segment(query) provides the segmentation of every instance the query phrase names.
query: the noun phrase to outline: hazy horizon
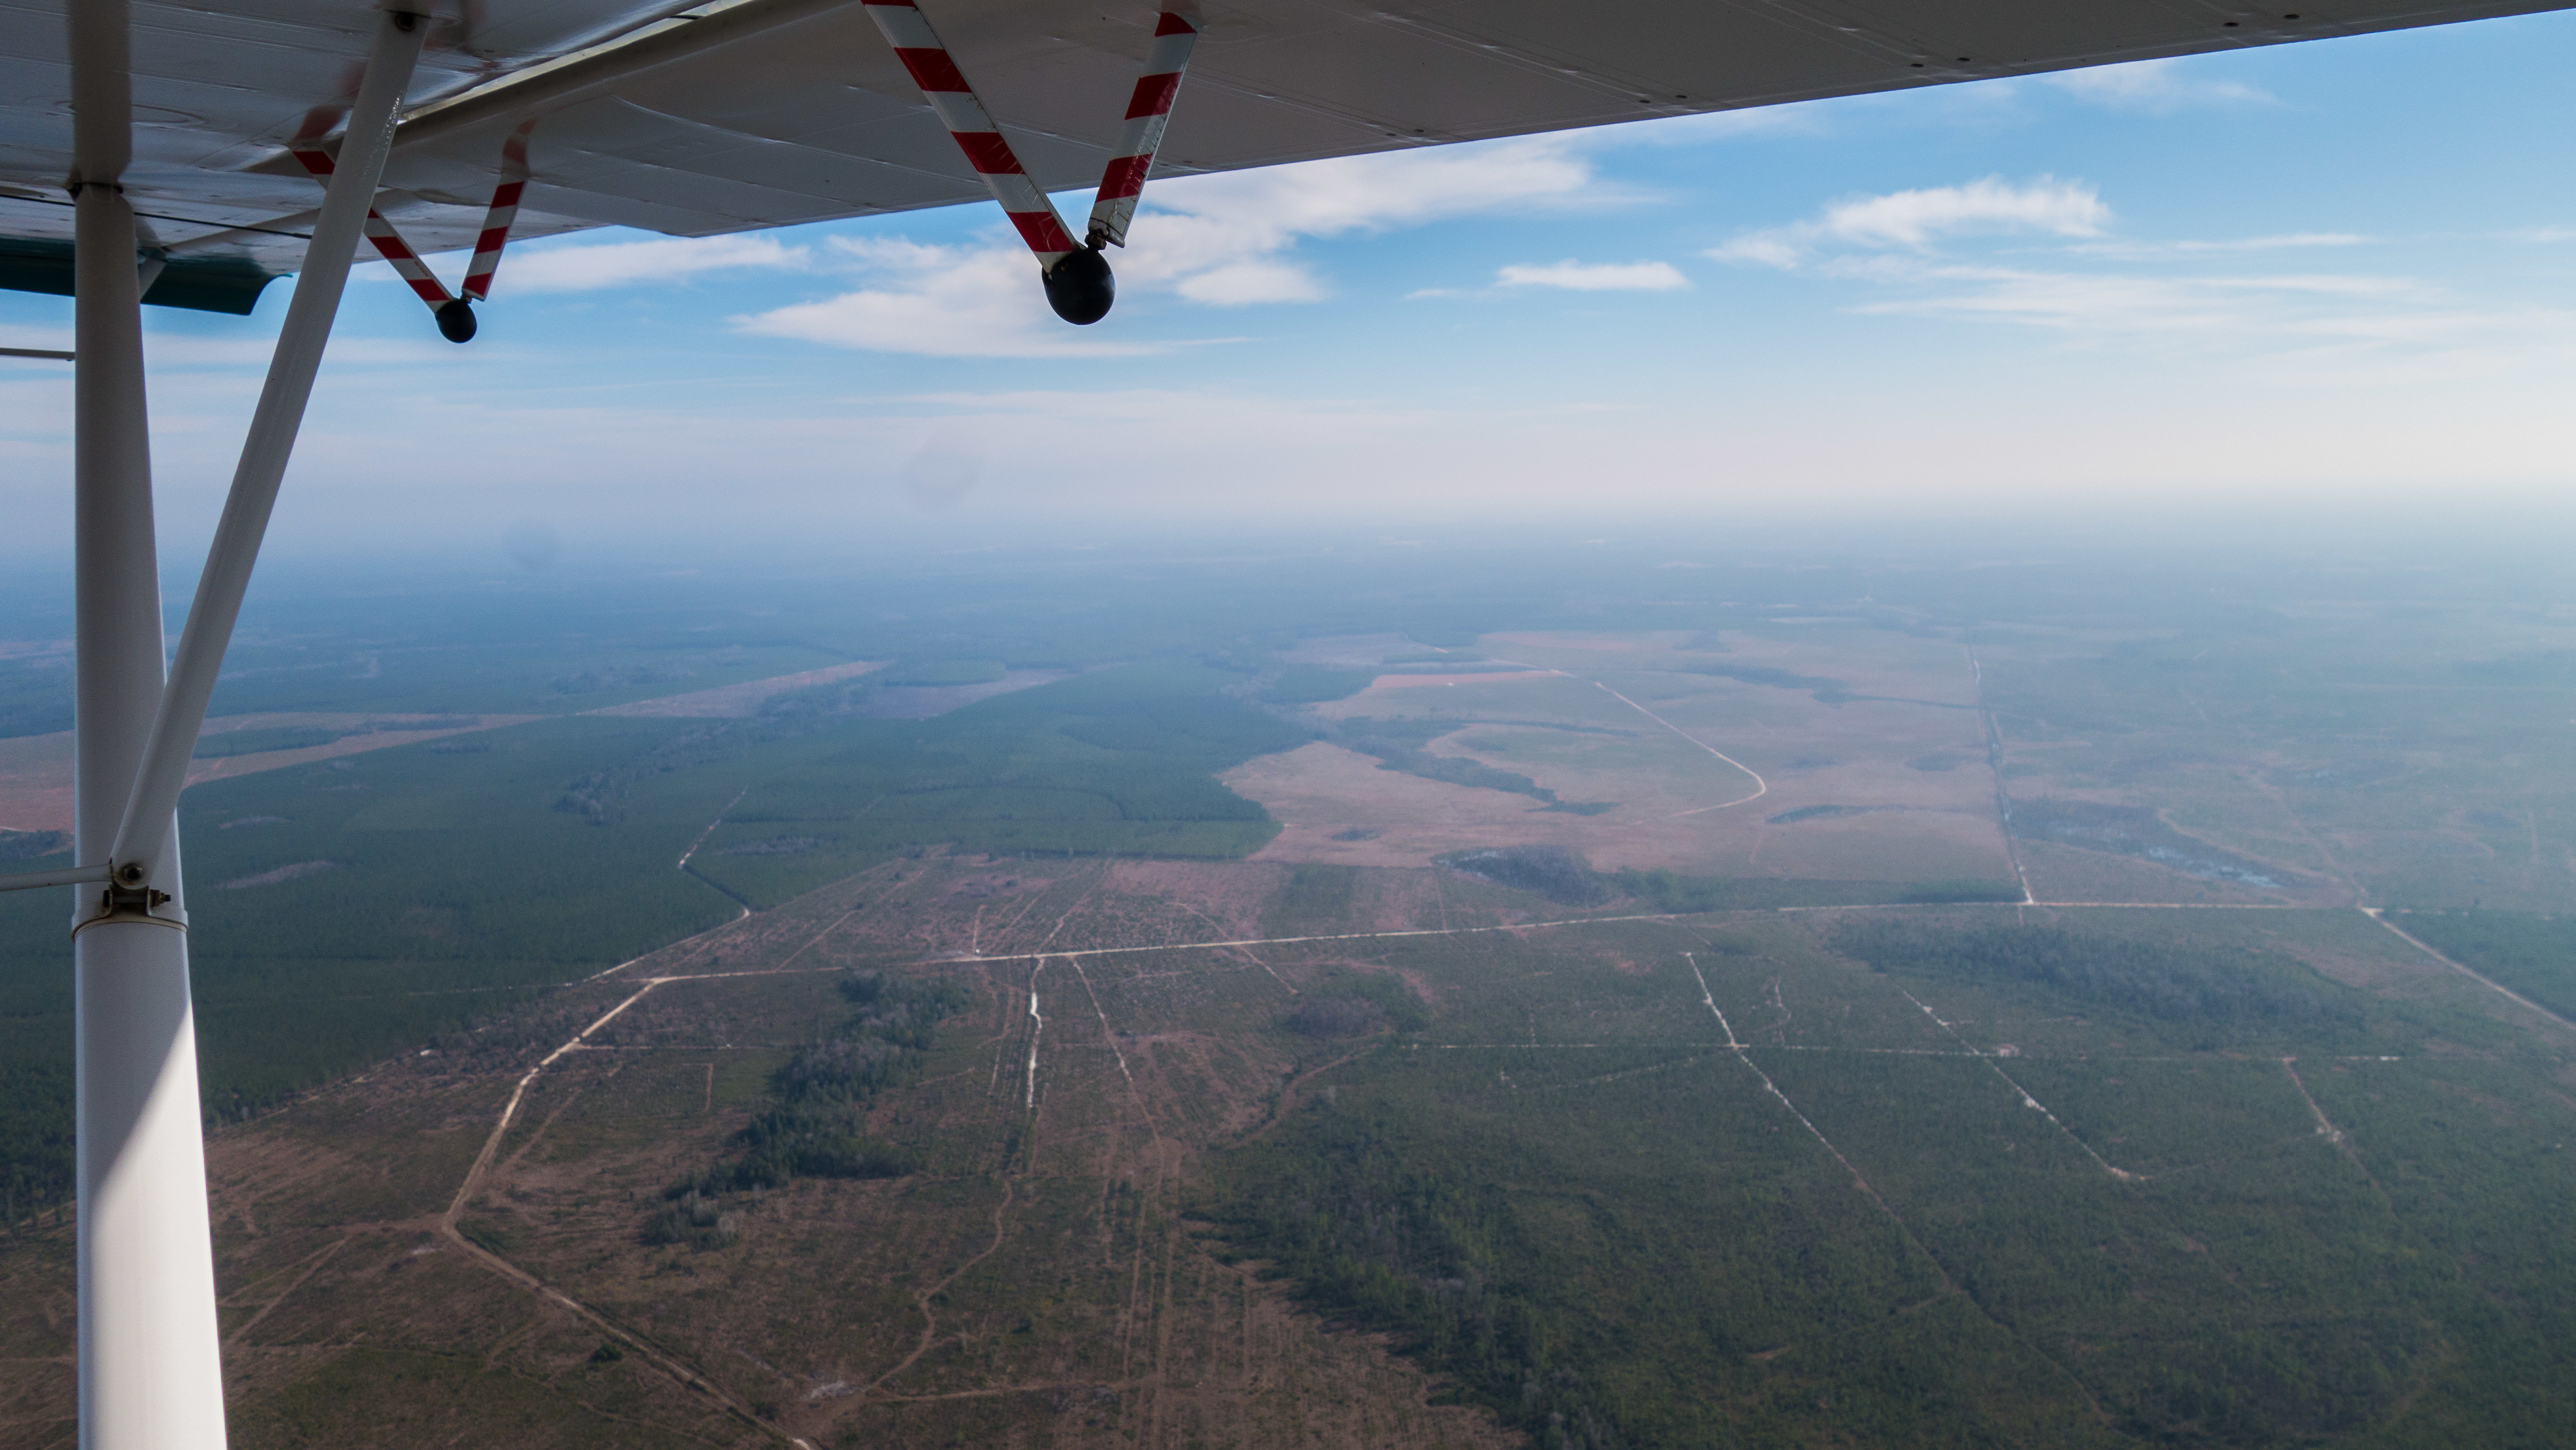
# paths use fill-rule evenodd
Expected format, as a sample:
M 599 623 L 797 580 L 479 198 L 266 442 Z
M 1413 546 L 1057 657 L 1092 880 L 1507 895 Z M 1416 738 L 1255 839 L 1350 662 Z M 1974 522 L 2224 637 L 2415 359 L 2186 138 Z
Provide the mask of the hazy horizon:
M 2576 14 L 2560 13 L 1155 183 L 1121 268 L 1120 309 L 1090 330 L 1058 325 L 988 204 L 690 241 L 609 230 L 512 248 L 474 344 L 451 347 L 380 264 L 358 269 L 276 519 L 280 556 L 473 545 L 522 522 L 625 543 L 896 534 L 910 547 L 975 547 L 1025 530 L 1097 540 L 1168 530 L 1403 529 L 1502 520 L 1585 532 L 1815 515 L 1920 521 L 2081 508 L 2220 529 L 2245 512 L 2435 514 L 2465 505 L 2515 532 L 2570 480 L 2576 218 L 2559 180 L 2576 168 L 2576 105 L 2553 61 L 2576 42 Z M 149 310 L 160 508 L 174 541 L 211 524 L 289 286 L 276 284 L 251 319 Z M 67 368 L 0 361 L 0 490 L 14 555 L 64 545 L 69 530 Z M 69 299 L 0 293 L 0 343 L 68 346 Z

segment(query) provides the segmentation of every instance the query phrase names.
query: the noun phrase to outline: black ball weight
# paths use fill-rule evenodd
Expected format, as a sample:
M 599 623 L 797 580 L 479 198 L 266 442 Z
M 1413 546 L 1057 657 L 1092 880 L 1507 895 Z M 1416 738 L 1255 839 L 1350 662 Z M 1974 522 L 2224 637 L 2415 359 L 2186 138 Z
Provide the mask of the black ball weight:
M 1047 299 L 1058 316 L 1073 325 L 1089 325 L 1102 319 L 1111 309 L 1115 294 L 1114 276 L 1104 255 L 1099 250 L 1086 247 L 1068 254 L 1042 276 Z

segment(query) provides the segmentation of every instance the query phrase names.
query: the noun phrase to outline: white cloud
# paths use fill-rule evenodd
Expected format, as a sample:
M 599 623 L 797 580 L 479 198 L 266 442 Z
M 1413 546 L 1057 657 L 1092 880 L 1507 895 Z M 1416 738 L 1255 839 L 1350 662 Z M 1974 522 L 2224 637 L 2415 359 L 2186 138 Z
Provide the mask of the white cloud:
M 1328 282 L 1292 254 L 1300 241 L 1388 230 L 1459 217 L 1612 200 L 1619 194 L 1597 184 L 1593 166 L 1564 139 L 1546 137 L 1330 160 L 1227 174 L 1159 179 L 1146 192 L 1148 207 L 1131 228 L 1131 245 L 1111 254 L 1122 298 L 1163 293 L 1200 305 L 1228 307 L 1321 301 L 1332 294 Z M 1162 350 L 1171 345 L 1066 329 L 1045 307 L 1034 262 L 1015 238 L 997 229 L 985 244 L 931 247 L 899 239 L 835 240 L 832 251 L 875 274 L 870 288 L 736 320 L 746 331 L 879 351 L 962 357 L 1068 357 L 1125 355 Z M 1077 227 L 1082 212 L 1058 201 Z
M 2199 79 L 2180 73 L 2178 60 L 2156 59 L 2056 73 L 2040 78 L 2047 84 L 2088 101 L 2119 109 L 2162 113 L 2198 105 L 2272 104 L 2278 99 L 2267 92 L 2235 81 Z
M 2576 319 L 2561 310 L 2474 306 L 2413 278 L 2364 274 L 2201 274 L 2128 270 L 2104 272 L 1942 263 L 1884 255 L 1847 259 L 1823 269 L 1825 275 L 1872 282 L 1899 294 L 1857 304 L 1854 312 L 1995 323 L 2045 330 L 2081 344 L 2143 346 L 2161 352 L 2235 358 L 2245 375 L 2281 387 L 2404 386 L 2564 375 L 2576 359 Z
M 1829 245 L 1923 248 L 1938 239 L 1962 235 L 2019 232 L 2071 237 L 2098 237 L 2112 217 L 2093 185 L 2042 176 L 2020 186 L 1990 176 L 1964 185 L 1915 189 L 1846 199 L 1828 205 L 1818 217 L 1802 223 L 1748 233 L 1706 253 L 1713 259 L 1793 268 L 1814 248 Z
M 495 293 L 531 293 L 599 290 L 641 283 L 660 283 L 705 272 L 746 269 L 801 269 L 811 261 L 809 249 L 784 245 L 770 236 L 744 235 L 568 245 L 505 254 L 495 282 Z
M 2183 240 L 2163 243 L 2145 242 L 2101 242 L 2080 245 L 2069 250 L 2085 255 L 2139 259 L 2206 254 L 2238 253 L 2308 248 L 2360 246 L 2372 243 L 2375 239 L 2361 234 L 2333 232 L 2308 232 L 2219 240 Z
M 1578 291 L 1663 291 L 1688 288 L 1688 280 L 1667 262 L 1655 261 L 1620 264 L 1586 264 L 1570 259 L 1549 265 L 1509 265 L 1498 270 L 1498 284 L 1506 286 L 1533 286 Z
M 2068 236 L 2097 236 L 2111 216 L 2091 185 L 2043 176 L 2024 186 L 2014 186 L 1993 176 L 1961 186 L 1915 189 L 1831 204 L 1817 226 L 1823 236 L 1864 245 L 1919 247 L 1939 237 L 1971 232 L 2023 231 Z
M 1173 287 L 1186 300 L 1212 305 L 1231 306 L 1252 304 L 1319 301 L 1328 295 L 1322 283 L 1303 267 L 1276 259 L 1262 258 L 1226 264 L 1185 275 Z
M 145 344 L 147 363 L 151 369 L 265 370 L 274 353 L 274 336 L 263 332 L 247 336 L 174 329 L 156 308 L 145 310 Z M 335 335 L 327 345 L 326 366 L 359 364 L 393 366 L 435 365 L 457 361 L 464 355 L 452 345 L 439 341 L 426 308 L 414 312 L 419 331 L 411 337 L 377 338 Z M 73 332 L 67 327 L 0 323 L 0 347 L 71 351 L 74 346 Z M 1 358 L 16 378 L 71 377 L 70 364 L 52 360 Z
M 1721 260 L 1759 264 L 1868 289 L 1846 305 L 1852 313 L 2005 325 L 2050 333 L 2075 346 L 2128 348 L 2232 360 L 2241 372 L 2287 386 L 2511 375 L 2518 370 L 2558 373 L 2576 353 L 2564 315 L 2466 304 L 2441 288 L 2409 276 L 2302 266 L 2258 271 L 2247 266 L 2268 254 L 2314 253 L 2380 243 L 2382 239 L 2349 232 L 2301 231 L 2236 238 L 2147 242 L 2104 239 L 2113 214 L 2092 186 L 2044 177 L 2018 187 L 1993 178 L 1963 186 L 1909 190 L 1837 201 L 1803 222 L 1748 232 L 1708 254 Z
M 1361 156 L 1214 175 L 1159 179 L 1146 192 L 1148 207 L 1132 229 L 1130 245 L 1115 257 L 1122 287 L 1168 288 L 1191 300 L 1222 305 L 1323 299 L 1330 290 L 1311 270 L 1285 256 L 1302 240 L 1392 230 L 1466 216 L 1556 207 L 1612 195 L 1598 184 L 1592 164 L 1562 137 L 1537 138 Z
M 834 238 L 833 251 L 883 279 L 885 284 L 734 320 L 746 332 L 861 349 L 946 357 L 1062 358 L 1120 356 L 1155 350 L 1149 345 L 1116 342 L 1060 323 L 1047 307 L 1034 259 L 1018 245 L 935 246 L 894 239 Z

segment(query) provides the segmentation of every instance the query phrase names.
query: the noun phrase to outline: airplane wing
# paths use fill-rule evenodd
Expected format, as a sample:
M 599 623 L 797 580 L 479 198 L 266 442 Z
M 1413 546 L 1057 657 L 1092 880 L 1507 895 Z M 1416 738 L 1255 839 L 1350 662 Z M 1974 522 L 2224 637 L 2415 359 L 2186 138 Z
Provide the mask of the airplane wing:
M 1208 172 L 2558 9 L 2566 0 L 1642 0 L 1205 0 L 1200 46 L 1157 164 L 1160 175 Z M 987 195 L 897 57 L 852 0 L 421 0 L 441 13 L 411 90 L 378 207 L 423 252 L 472 245 L 511 131 L 532 119 L 529 184 L 512 232 L 523 238 L 612 224 L 693 237 L 965 202 Z M 285 150 L 310 111 L 346 95 L 375 12 L 357 0 L 242 0 L 219 9 L 168 3 L 135 4 L 134 71 L 138 155 L 126 191 L 169 260 L 147 301 L 246 312 L 268 278 L 297 269 L 322 188 Z M 1051 191 L 1095 184 L 1119 134 L 1122 104 L 1152 39 L 1156 5 L 1037 0 L 922 0 L 1032 178 Z M 70 212 L 59 183 L 71 164 L 63 0 L 12 0 L 0 16 L 0 286 L 68 292 Z

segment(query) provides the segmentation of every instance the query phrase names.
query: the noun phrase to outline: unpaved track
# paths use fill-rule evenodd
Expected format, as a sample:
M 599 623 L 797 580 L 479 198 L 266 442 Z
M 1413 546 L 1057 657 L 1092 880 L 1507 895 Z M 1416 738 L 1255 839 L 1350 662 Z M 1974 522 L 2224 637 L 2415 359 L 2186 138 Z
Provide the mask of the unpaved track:
M 800 1450 L 808 1444 L 755 1413 L 696 1368 L 643 1333 L 543 1282 L 535 1275 L 466 1237 L 457 1226 L 461 1215 L 481 1186 L 529 1088 L 548 1066 L 583 1047 L 587 1039 L 670 978 L 653 978 L 547 1055 L 521 1076 L 447 1209 L 436 1222 L 436 1230 L 471 1261 L 585 1321 L 678 1382 L 713 1399 L 737 1420 Z
M 2565 1030 L 2576 1031 L 2576 1023 L 2450 958 L 2387 919 L 2382 908 L 2359 908 L 2374 921 L 2444 966 Z
M 2138 1181 L 2145 1176 L 2111 1165 L 2089 1144 L 2077 1135 L 2018 1081 L 2005 1072 L 1996 1056 L 1976 1047 L 1957 1031 L 1956 1027 L 1909 991 L 1900 986 L 1896 989 L 1972 1056 L 1984 1062 L 1991 1071 L 2016 1093 L 2025 1108 L 2037 1111 L 2111 1177 L 2121 1181 Z
M 1524 668 L 1593 685 L 1663 728 L 1750 778 L 1756 786 L 1752 793 L 1728 801 L 1675 813 L 1658 819 L 1672 820 L 1746 804 L 1767 794 L 1767 781 L 1755 771 L 1597 679 L 1590 679 L 1561 669 L 1498 659 L 1497 663 L 1520 665 Z
M 916 1290 L 914 1296 L 917 1308 L 924 1318 L 923 1330 L 913 1350 L 897 1363 L 870 1382 L 864 1394 L 871 1397 L 888 1381 L 912 1367 L 938 1340 L 938 1323 L 932 1300 L 955 1281 L 1001 1248 L 1007 1240 L 1006 1216 L 1015 1196 L 1016 1179 L 1005 1173 L 1002 1177 L 1003 1193 L 992 1214 L 993 1239 L 985 1248 L 965 1260 L 939 1279 Z
M 1163 1407 L 1173 1314 L 1170 1302 L 1179 1244 L 1167 1201 L 1172 1162 L 1167 1143 L 1080 959 L 1133 953 L 1228 949 L 1239 951 L 1276 944 L 1361 941 L 1553 929 L 1642 921 L 1676 921 L 1715 915 L 1783 914 L 1825 910 L 1911 909 L 1903 906 L 1787 907 L 1732 913 L 1646 913 L 1488 926 L 1434 928 L 1050 950 L 1053 942 L 1091 894 L 1087 889 L 1057 920 L 1035 951 L 971 959 L 981 963 L 1030 962 L 1029 1014 L 1032 1019 L 1025 1111 L 1033 1111 L 1043 1017 L 1035 987 L 1048 958 L 1060 958 L 1080 982 L 1147 1132 L 1154 1172 L 1136 1207 L 1128 1305 L 1121 1334 L 1128 1362 L 1119 1387 L 1144 1392 L 1143 1444 L 1157 1446 L 1171 1429 Z M 498 1152 L 536 1080 L 550 1067 L 587 1046 L 589 1039 L 664 983 L 834 972 L 841 967 L 790 965 L 856 915 L 842 912 L 787 955 L 776 968 L 730 973 L 670 973 L 641 978 L 633 990 L 522 1074 L 435 1229 L 472 1261 L 591 1325 L 678 1382 L 710 1397 L 738 1422 L 790 1446 L 806 1445 L 717 1385 L 707 1374 L 641 1332 L 547 1284 L 528 1271 L 465 1237 L 458 1221 L 493 1170 Z M 882 1402 L 984 1397 L 1060 1387 L 1040 1384 L 913 1396 L 886 1389 L 938 1343 L 935 1295 L 1006 1246 L 1010 1210 L 1017 1197 L 1015 1177 L 1005 1172 L 1002 1197 L 992 1211 L 992 1238 L 983 1248 L 913 1295 L 925 1323 L 912 1351 L 871 1381 L 862 1394 Z M 1829 1154 L 1935 1270 L 1946 1293 L 1959 1290 L 1946 1268 L 1857 1168 L 1757 1065 L 1719 1006 L 1694 953 L 1684 953 L 1729 1051 Z M 2567 1020 L 2444 956 L 2371 909 L 2372 919 L 2443 965 L 2566 1029 Z M 2316 909 L 2271 903 L 2069 903 L 2039 905 L 2116 907 L 2124 909 L 2280 910 Z M 1258 1137 L 1278 1123 L 1303 1082 L 1349 1060 L 1345 1057 L 1301 1075 L 1282 1095 L 1279 1111 L 1246 1138 Z M 1987 1055 L 1962 1041 L 1962 1054 L 1985 1060 L 2027 1103 L 2038 1104 Z M 2059 1122 L 2059 1129 L 2116 1179 L 2135 1176 L 2110 1165 Z M 325 1249 L 277 1299 L 282 1300 L 332 1251 Z M 2311 1097 L 2322 1133 L 2340 1139 Z M 672 945 L 703 945 L 725 927 Z M 1917 999 L 1915 1004 L 1958 1039 L 1951 1027 Z M 960 958 L 930 958 L 924 965 L 957 965 Z M 1150 1362 L 1140 1368 L 1133 1359 L 1141 1348 Z M 648 957 L 609 969 L 621 972 Z M 1463 1049 L 1474 1044 L 1442 1044 L 1443 1049 Z M 1963 904 L 2014 907 L 2018 903 Z
M 2011 825 L 2009 799 L 2003 782 L 2004 750 L 1999 728 L 1983 697 L 1981 664 L 1972 648 L 1965 651 L 1971 667 L 1977 711 L 1985 737 L 1988 763 L 1992 776 L 1996 813 L 2010 865 L 2023 892 L 2025 904 L 2038 904 L 2019 855 L 2017 839 Z
M 1752 793 L 1724 802 L 1675 813 L 1662 819 L 1678 819 L 1749 803 L 1767 794 L 1767 781 L 1749 767 L 1686 732 L 1678 726 L 1602 682 L 1593 680 L 1594 685 L 1667 730 L 1744 774 L 1754 782 L 1755 788 Z
M 2108 1426 L 2111 1420 L 2089 1386 L 2051 1352 L 1996 1316 L 1974 1293 L 1964 1290 L 1948 1272 L 1947 1267 L 1917 1235 L 1909 1223 L 1752 1060 L 1718 1005 L 1693 953 L 1683 952 L 1702 990 L 1704 1004 L 1721 1027 L 1726 1045 L 1741 1064 L 1755 1074 L 1765 1088 L 1851 1176 L 1856 1187 L 1880 1208 L 1907 1243 L 1935 1269 L 1943 1293 L 1960 1293 L 1986 1321 L 2054 1370 L 2082 1397 L 2097 1421 Z

